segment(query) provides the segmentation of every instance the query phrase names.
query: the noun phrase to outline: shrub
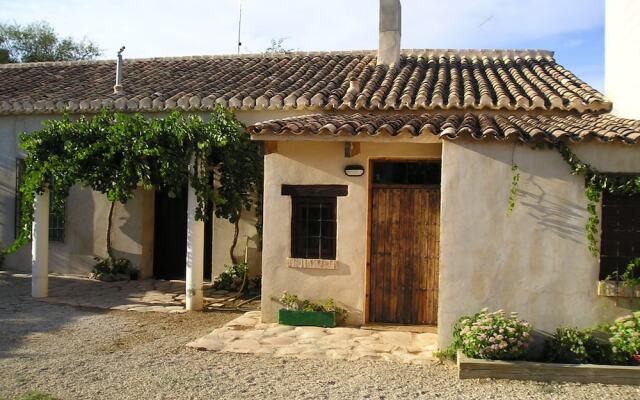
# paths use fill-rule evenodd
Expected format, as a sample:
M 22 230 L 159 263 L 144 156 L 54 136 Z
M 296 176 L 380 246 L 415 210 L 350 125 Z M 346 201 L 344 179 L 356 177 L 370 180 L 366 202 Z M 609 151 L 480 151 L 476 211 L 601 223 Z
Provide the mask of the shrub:
M 457 350 L 451 346 L 443 350 L 440 350 L 433 352 L 433 356 L 437 358 L 440 362 L 449 361 L 453 361 L 455 362 L 457 357 L 457 353 L 456 355 Z
M 284 305 L 286 309 L 306 311 L 327 312 L 335 312 L 337 321 L 345 321 L 349 312 L 345 309 L 338 306 L 332 298 L 328 298 L 318 302 L 313 302 L 309 300 L 301 300 L 296 294 L 290 294 L 284 291 L 280 299 L 280 303 Z
M 612 345 L 613 357 L 613 361 L 621 363 L 629 363 L 633 357 L 640 354 L 640 310 L 632 314 L 616 319 L 614 324 L 609 328 L 613 335 L 610 339 Z
M 243 282 L 245 281 L 248 270 L 248 263 L 238 263 L 240 264 L 225 265 L 225 271 L 220 274 L 219 276 L 214 279 L 213 287 L 218 290 L 237 291 L 248 288 L 247 284 L 243 289 Z
M 461 350 L 466 356 L 474 358 L 507 360 L 523 358 L 528 348 L 530 341 L 531 326 L 528 322 L 518 319 L 516 312 L 507 317 L 502 310 L 490 313 L 484 309 L 472 316 L 464 316 L 459 319 L 454 326 L 454 340 L 452 344 L 453 348 Z
M 622 273 L 614 272 L 606 277 L 606 280 L 614 280 L 622 282 L 626 286 L 632 287 L 635 286 L 640 285 L 640 257 L 638 257 L 629 261 L 629 262 Z
M 598 339 L 590 328 L 582 330 L 576 328 L 562 327 L 556 330 L 551 338 L 548 339 L 545 343 L 544 357 L 546 361 L 560 363 L 609 363 L 611 359 L 611 346 L 605 341 Z
M 91 278 L 104 281 L 114 281 L 134 279 L 138 279 L 138 270 L 133 267 L 130 260 L 123 258 L 105 257 L 107 258 L 95 257 L 94 258 L 97 262 L 94 266 L 90 275 Z

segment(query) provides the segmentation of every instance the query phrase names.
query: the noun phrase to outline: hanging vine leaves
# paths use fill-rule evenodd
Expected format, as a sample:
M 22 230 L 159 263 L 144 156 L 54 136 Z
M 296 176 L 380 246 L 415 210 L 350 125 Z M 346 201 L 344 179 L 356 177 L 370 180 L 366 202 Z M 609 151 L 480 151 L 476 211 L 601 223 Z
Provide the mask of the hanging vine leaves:
M 515 207 L 516 203 L 517 193 L 520 176 L 519 168 L 517 164 L 513 164 L 511 168 L 512 176 L 511 186 L 510 188 L 508 202 L 507 211 L 507 215 L 511 215 Z
M 21 135 L 21 144 L 26 153 L 25 170 L 20 190 L 22 194 L 20 234 L 14 243 L 6 249 L 6 253 L 13 252 L 30 240 L 34 198 L 54 181 L 56 197 L 61 202 L 67 197 L 72 186 L 77 184 L 104 193 L 109 201 L 125 203 L 133 197 L 138 187 L 164 191 L 176 197 L 188 183 L 195 189 L 197 199 L 196 218 L 202 220 L 208 219 L 205 210 L 208 201 L 213 203 L 216 216 L 234 221 L 238 219 L 243 208 L 248 210 L 260 204 L 254 193 L 261 189 L 262 167 L 258 146 L 250 140 L 241 123 L 227 110 L 217 106 L 206 121 L 198 116 L 186 116 L 176 111 L 162 118 L 149 119 L 139 114 L 115 113 L 105 110 L 90 118 L 83 116 L 73 121 L 67 114 L 58 120 L 46 121 L 42 130 Z M 219 185 L 213 186 L 206 169 L 219 172 Z M 194 169 L 189 168 L 192 159 L 197 161 Z

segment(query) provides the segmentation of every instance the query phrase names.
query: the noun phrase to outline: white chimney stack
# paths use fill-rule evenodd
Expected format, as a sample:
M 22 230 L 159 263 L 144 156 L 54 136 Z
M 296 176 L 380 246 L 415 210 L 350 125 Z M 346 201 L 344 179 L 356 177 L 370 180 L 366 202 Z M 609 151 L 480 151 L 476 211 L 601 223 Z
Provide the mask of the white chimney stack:
M 125 46 L 122 46 L 117 54 L 116 69 L 116 78 L 114 88 L 114 94 L 121 94 L 124 92 L 122 84 L 122 75 L 123 59 L 122 54 L 125 49 Z
M 637 69 L 640 64 L 640 0 L 606 0 L 605 5 L 605 96 L 614 103 L 612 112 L 616 115 L 627 118 L 640 119 L 640 105 L 637 96 L 640 91 L 640 74 Z
M 380 0 L 379 7 L 379 43 L 377 60 L 377 64 L 391 65 L 399 61 L 401 45 L 401 7 L 400 0 Z

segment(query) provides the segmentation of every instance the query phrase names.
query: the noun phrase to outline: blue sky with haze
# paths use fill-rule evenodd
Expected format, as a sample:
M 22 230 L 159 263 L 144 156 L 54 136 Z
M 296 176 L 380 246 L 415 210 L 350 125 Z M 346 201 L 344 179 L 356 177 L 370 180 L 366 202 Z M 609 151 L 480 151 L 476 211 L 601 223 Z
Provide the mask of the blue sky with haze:
M 402 48 L 534 48 L 555 50 L 557 61 L 600 91 L 603 87 L 604 37 L 604 0 L 403 0 Z M 0 0 L 1 21 L 27 23 L 36 20 L 49 21 L 59 33 L 79 39 L 86 37 L 96 42 L 105 52 L 103 58 L 113 58 L 120 45 L 126 45 L 125 57 L 150 57 L 236 53 L 239 0 L 128 0 Z M 270 39 L 286 38 L 285 47 L 303 51 L 373 49 L 377 47 L 378 0 L 242 0 L 243 15 L 242 28 L 242 53 L 263 52 L 269 45 Z

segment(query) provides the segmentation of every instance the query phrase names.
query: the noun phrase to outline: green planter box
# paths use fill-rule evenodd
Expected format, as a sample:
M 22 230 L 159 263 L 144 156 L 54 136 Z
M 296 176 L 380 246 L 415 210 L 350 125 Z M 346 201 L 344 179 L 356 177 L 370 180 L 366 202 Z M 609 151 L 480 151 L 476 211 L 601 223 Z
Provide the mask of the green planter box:
M 335 312 L 298 311 L 298 310 L 279 309 L 279 323 L 282 324 L 296 326 L 307 326 L 330 327 L 336 327 L 336 317 Z

